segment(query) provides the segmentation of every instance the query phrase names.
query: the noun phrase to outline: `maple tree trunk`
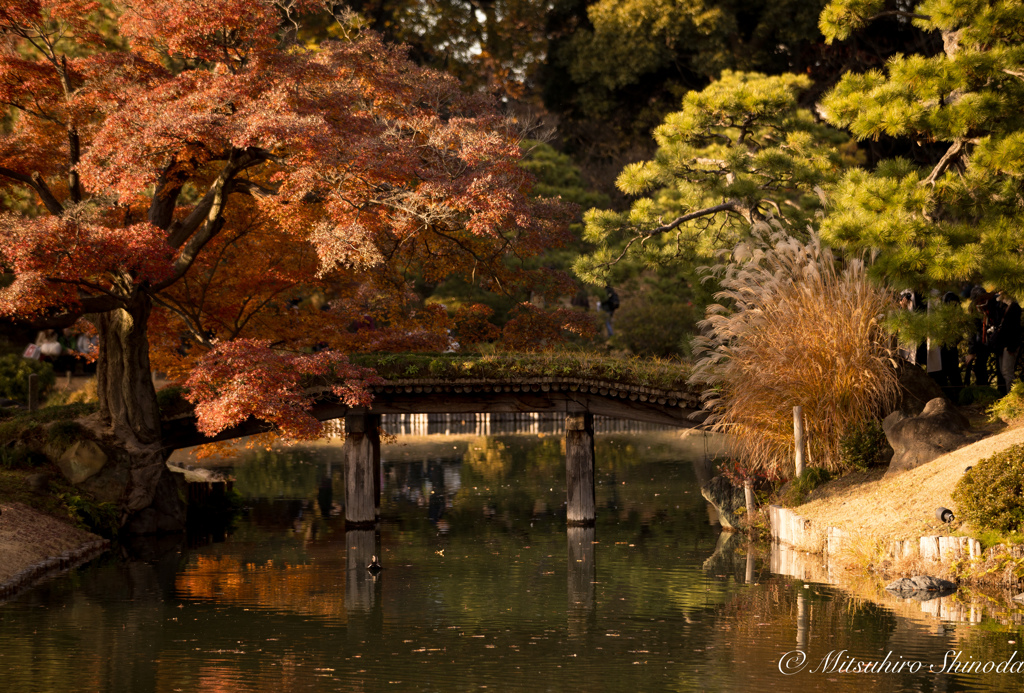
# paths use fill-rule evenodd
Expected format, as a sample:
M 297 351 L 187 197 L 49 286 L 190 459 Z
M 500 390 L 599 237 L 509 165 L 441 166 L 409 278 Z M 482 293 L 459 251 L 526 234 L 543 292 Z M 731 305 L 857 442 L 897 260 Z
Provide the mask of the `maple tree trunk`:
M 162 444 L 159 409 L 150 369 L 147 325 L 152 306 L 152 299 L 144 292 L 135 292 L 128 306 L 99 315 L 100 348 L 97 364 L 97 387 L 101 418 L 111 435 L 103 442 L 114 460 L 108 482 L 119 499 L 122 528 L 129 533 L 140 534 L 184 529 L 185 510 L 183 481 L 168 470 L 166 463 L 169 453 Z
M 160 415 L 150 369 L 147 325 L 152 306 L 152 299 L 146 293 L 138 292 L 128 307 L 101 314 L 99 320 L 100 346 L 97 367 L 97 388 L 101 415 L 119 439 L 129 444 L 146 446 L 160 443 Z

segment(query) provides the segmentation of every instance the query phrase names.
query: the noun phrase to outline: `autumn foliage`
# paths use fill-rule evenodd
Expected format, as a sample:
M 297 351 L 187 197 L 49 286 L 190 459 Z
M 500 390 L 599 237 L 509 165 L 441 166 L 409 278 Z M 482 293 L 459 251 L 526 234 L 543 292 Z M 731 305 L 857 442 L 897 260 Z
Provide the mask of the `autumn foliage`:
M 487 98 L 464 91 L 453 77 L 413 65 L 403 50 L 337 19 L 346 38 L 309 47 L 294 40 L 303 17 L 326 8 L 312 0 L 152 0 L 143 3 L 70 0 L 9 0 L 0 7 L 0 190 L 13 202 L 0 218 L 0 264 L 15 280 L 0 292 L 0 314 L 60 326 L 90 314 L 100 327 L 100 409 L 120 433 L 146 442 L 154 439 L 150 365 L 188 382 L 205 432 L 214 433 L 253 414 L 296 436 L 314 436 L 320 431 L 299 391 L 305 377 L 340 379 L 337 397 L 365 404 L 368 373 L 348 366 L 344 354 L 351 351 L 444 349 L 455 323 L 470 324 L 422 301 L 413 284 L 461 276 L 489 290 L 511 292 L 533 285 L 535 277 L 521 261 L 567 239 L 568 207 L 529 196 L 531 178 L 520 166 L 519 134 Z M 544 322 L 536 315 L 521 325 L 525 330 Z M 482 338 L 491 336 L 484 325 L 472 327 Z

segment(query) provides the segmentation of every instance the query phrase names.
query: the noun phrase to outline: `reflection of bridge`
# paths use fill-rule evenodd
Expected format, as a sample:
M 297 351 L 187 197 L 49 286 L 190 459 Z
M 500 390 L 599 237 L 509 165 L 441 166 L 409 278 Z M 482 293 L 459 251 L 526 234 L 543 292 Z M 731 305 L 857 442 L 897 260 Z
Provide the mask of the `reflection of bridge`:
M 320 395 L 311 412 L 318 420 L 345 419 L 346 441 L 346 519 L 352 526 L 372 526 L 376 520 L 380 496 L 380 414 L 391 414 L 544 412 L 564 417 L 567 472 L 567 520 L 570 525 L 591 525 L 595 518 L 594 483 L 594 415 L 682 427 L 695 427 L 702 419 L 699 392 L 692 390 L 667 390 L 634 383 L 571 377 L 537 377 L 505 380 L 473 379 L 408 379 L 388 381 L 374 388 L 374 401 L 370 409 L 353 409 L 337 401 L 326 388 L 309 392 L 315 396 Z M 267 424 L 251 419 L 210 439 L 197 432 L 194 416 L 188 415 L 164 421 L 164 437 L 175 449 L 267 431 Z

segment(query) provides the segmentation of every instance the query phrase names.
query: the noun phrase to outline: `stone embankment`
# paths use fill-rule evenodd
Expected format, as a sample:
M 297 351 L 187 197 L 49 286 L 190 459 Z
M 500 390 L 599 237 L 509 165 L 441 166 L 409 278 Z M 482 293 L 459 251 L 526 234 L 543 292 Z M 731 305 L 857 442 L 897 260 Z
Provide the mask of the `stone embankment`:
M 105 551 L 109 544 L 107 540 L 32 509 L 20 503 L 0 503 L 0 599 L 7 598 L 15 592 L 48 576 L 69 569 L 92 559 Z
M 937 519 L 936 508 L 950 508 L 958 512 L 950 494 L 966 468 L 1010 446 L 1024 442 L 1024 426 L 987 437 L 913 469 L 893 475 L 877 472 L 852 474 L 817 488 L 809 501 L 795 508 L 770 506 L 769 516 L 772 541 L 771 572 L 803 580 L 862 589 L 868 597 L 887 603 L 915 602 L 923 613 L 946 620 L 978 623 L 985 615 L 1006 623 L 1024 623 L 1024 613 L 1020 611 L 1021 573 L 1024 566 L 1024 545 L 995 546 L 985 550 L 977 539 L 969 536 L 971 528 L 954 519 L 949 525 Z M 881 595 L 880 576 L 890 579 L 913 575 L 934 575 L 972 586 L 969 591 L 927 600 L 903 600 Z
M 842 557 L 843 553 L 852 548 L 850 535 L 838 527 L 820 526 L 811 520 L 804 518 L 791 509 L 772 504 L 769 509 L 772 541 L 785 544 L 800 551 L 835 558 Z M 961 536 L 942 536 L 936 535 L 903 540 L 892 540 L 879 558 L 895 561 L 919 559 L 926 562 L 948 565 L 955 560 L 982 558 L 983 554 L 980 542 L 973 538 Z

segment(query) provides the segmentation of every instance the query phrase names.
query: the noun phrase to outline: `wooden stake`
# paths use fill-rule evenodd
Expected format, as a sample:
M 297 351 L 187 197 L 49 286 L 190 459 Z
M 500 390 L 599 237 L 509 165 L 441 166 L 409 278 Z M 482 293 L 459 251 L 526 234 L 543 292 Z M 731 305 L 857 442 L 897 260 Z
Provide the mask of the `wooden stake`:
M 803 473 L 805 466 L 805 441 L 804 430 L 803 411 L 801 406 L 795 406 L 793 410 L 795 449 L 795 477 L 799 477 Z
M 372 416 L 364 415 L 345 416 L 346 439 L 345 444 L 346 471 L 345 506 L 346 525 L 350 527 L 371 527 L 375 524 L 376 515 L 374 493 L 375 488 L 374 475 L 374 447 L 378 447 L 379 455 L 379 442 L 372 431 Z
M 33 373 L 28 375 L 28 408 L 29 412 L 38 410 L 39 403 L 38 401 L 39 395 L 39 387 L 37 374 Z
M 566 447 L 567 509 L 567 525 L 572 526 L 588 526 L 594 524 L 596 517 L 596 508 L 594 478 L 594 456 L 593 415 L 589 413 L 567 415 L 565 439 Z

